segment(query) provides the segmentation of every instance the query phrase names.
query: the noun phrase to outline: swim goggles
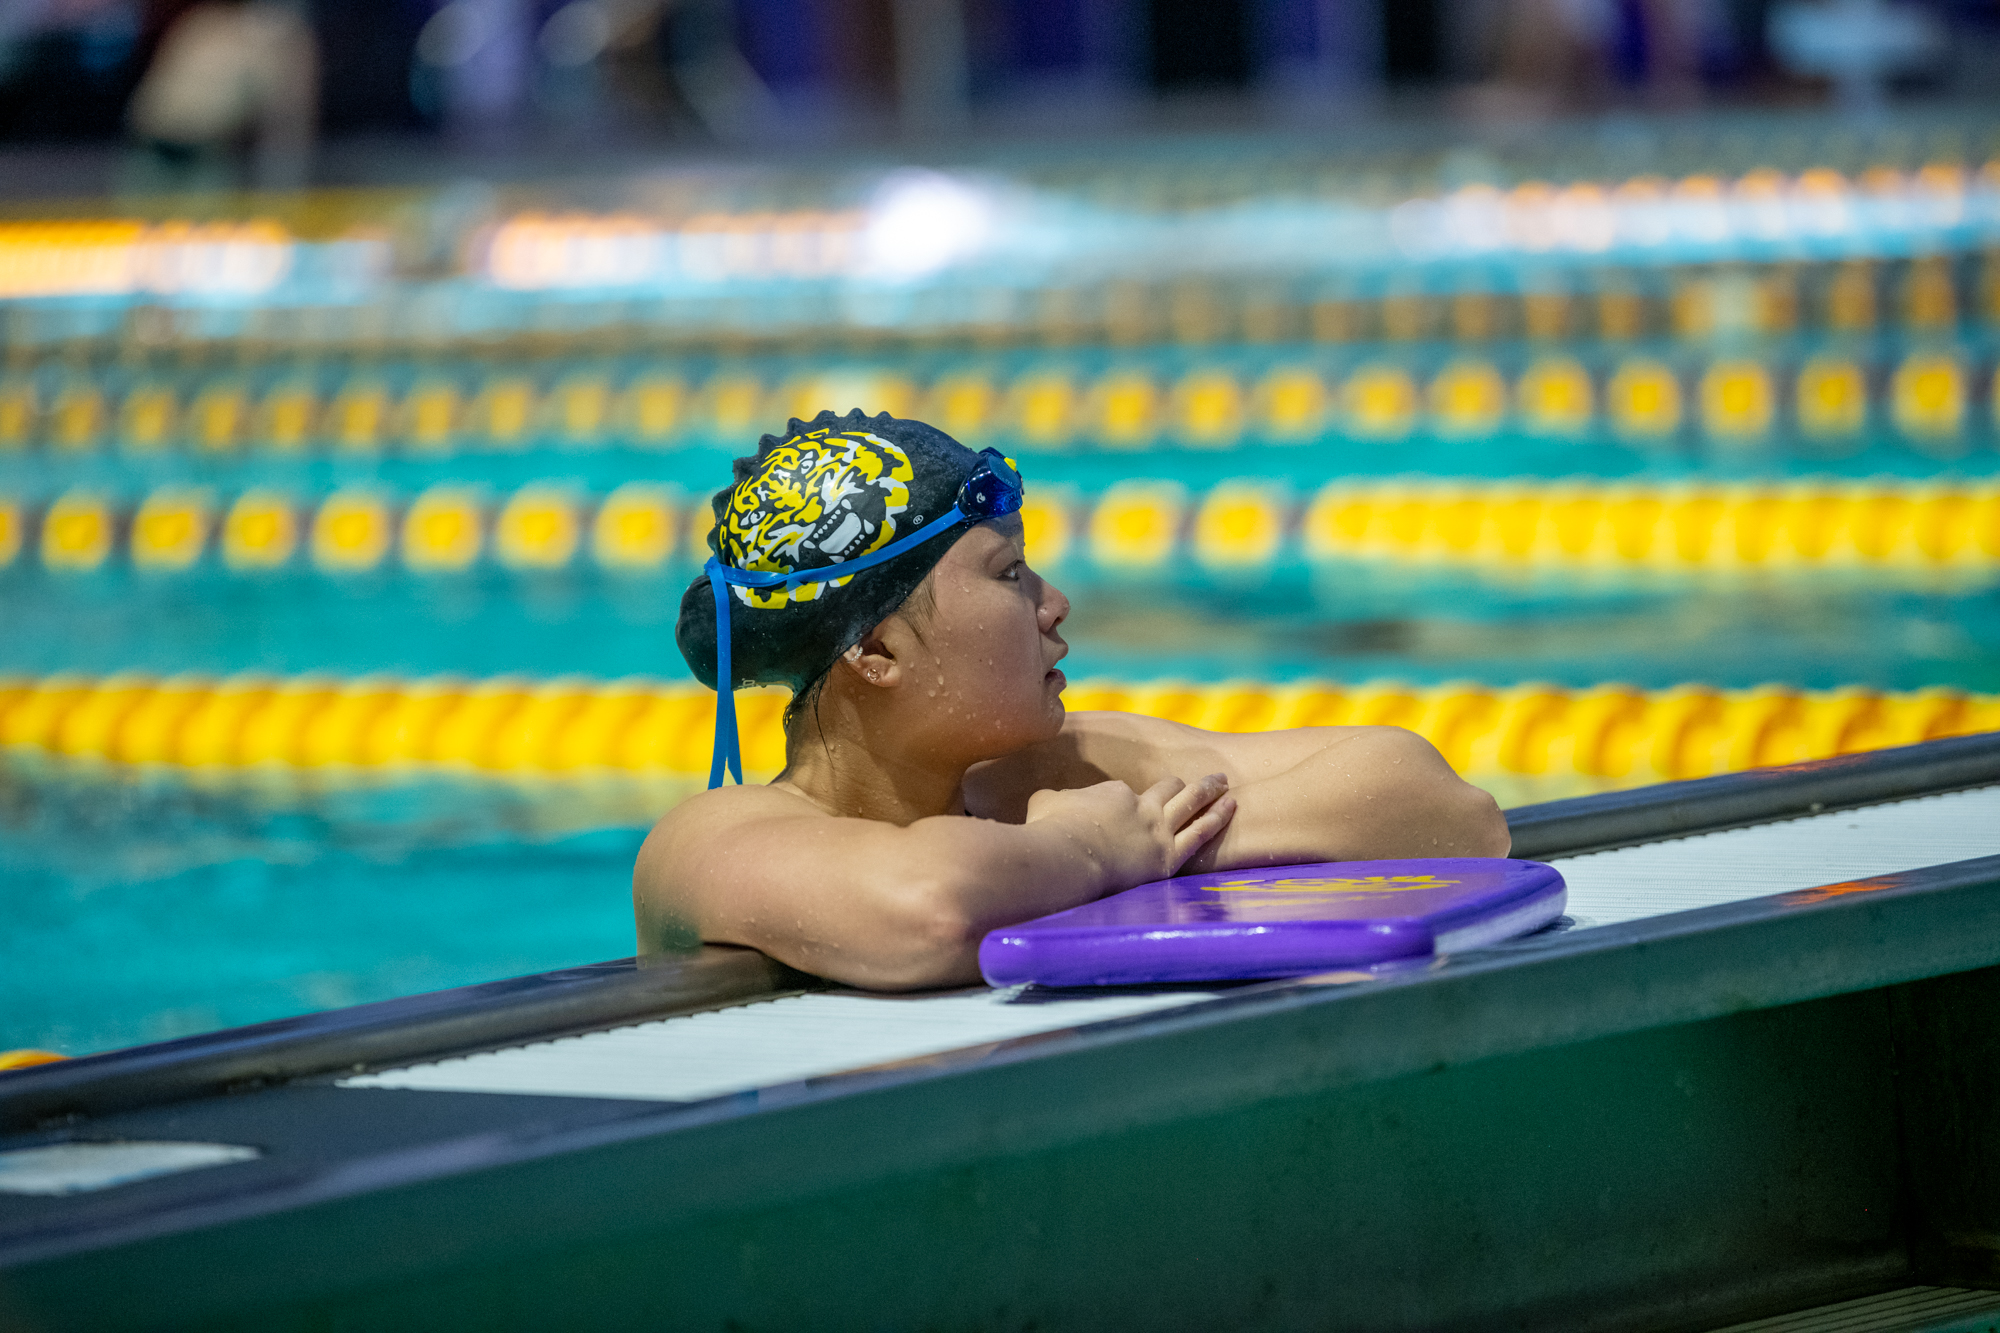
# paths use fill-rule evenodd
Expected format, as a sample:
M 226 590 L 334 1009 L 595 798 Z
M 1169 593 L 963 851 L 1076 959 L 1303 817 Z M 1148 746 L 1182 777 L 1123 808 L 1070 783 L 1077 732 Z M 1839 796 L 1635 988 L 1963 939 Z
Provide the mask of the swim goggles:
M 996 449 L 981 450 L 980 461 L 961 488 L 953 508 L 883 547 L 851 560 L 839 561 L 827 566 L 790 572 L 741 570 L 724 564 L 718 556 L 711 556 L 703 567 L 715 600 L 718 699 L 709 789 L 723 785 L 725 768 L 740 786 L 743 780 L 732 671 L 731 600 L 727 584 L 760 589 L 782 586 L 791 592 L 802 584 L 846 578 L 892 559 L 948 531 L 960 523 L 994 519 L 1020 510 L 1024 487 L 1015 465 Z

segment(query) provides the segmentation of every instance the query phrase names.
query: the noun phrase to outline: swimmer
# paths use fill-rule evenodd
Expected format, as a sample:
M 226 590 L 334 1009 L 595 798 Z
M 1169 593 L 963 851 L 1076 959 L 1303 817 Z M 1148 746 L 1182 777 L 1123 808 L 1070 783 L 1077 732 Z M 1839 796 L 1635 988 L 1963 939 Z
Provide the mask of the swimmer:
M 714 557 L 683 597 L 676 642 L 697 677 L 720 691 L 711 789 L 679 804 L 652 829 L 635 864 L 634 895 L 640 952 L 655 953 L 701 941 L 750 946 L 806 972 L 867 989 L 900 990 L 977 983 L 977 947 L 986 932 L 1178 873 L 1330 860 L 1507 854 L 1510 834 L 1492 798 L 1462 781 L 1428 743 L 1402 728 L 1350 726 L 1229 735 L 1130 714 L 1065 711 L 1062 628 L 1070 603 L 1024 559 L 1020 476 L 997 451 L 975 452 L 921 422 L 855 413 L 797 422 L 734 466 L 735 483 L 715 496 Z M 784 772 L 766 786 L 741 786 L 731 688 L 769 682 L 790 685 Z

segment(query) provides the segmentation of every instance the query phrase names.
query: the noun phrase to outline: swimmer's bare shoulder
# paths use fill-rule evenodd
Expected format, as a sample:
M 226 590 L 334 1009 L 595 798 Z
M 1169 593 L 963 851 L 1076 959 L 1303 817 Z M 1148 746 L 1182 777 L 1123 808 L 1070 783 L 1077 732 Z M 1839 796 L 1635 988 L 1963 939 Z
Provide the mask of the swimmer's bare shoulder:
M 1057 737 L 977 766 L 965 775 L 966 808 L 991 818 L 1019 821 L 1033 792 L 1045 789 L 1069 789 L 1115 778 L 1141 789 L 1166 777 L 1222 772 L 1235 790 L 1281 773 L 1329 746 L 1372 731 L 1395 730 L 1352 726 L 1290 729 L 1248 733 L 1218 733 L 1146 715 L 1113 711 L 1069 712 Z
M 1440 856 L 1502 856 L 1511 846 L 1506 821 L 1489 794 L 1463 781 L 1431 744 L 1406 729 L 1384 726 L 1332 726 L 1243 733 L 1217 733 L 1162 719 L 1117 712 L 1070 713 L 1057 737 L 979 766 L 966 775 L 967 809 L 998 820 L 1018 819 L 1037 790 L 1077 787 L 1114 778 L 1139 787 L 1170 777 L 1216 772 L 1226 775 L 1239 809 L 1228 829 L 1185 866 L 1190 871 L 1334 860 Z
M 656 823 L 641 847 L 634 870 L 634 902 L 641 954 L 684 946 L 693 939 L 746 943 L 727 939 L 728 927 L 718 922 L 716 896 L 733 887 L 740 891 L 746 876 L 754 880 L 761 869 L 760 839 L 795 848 L 812 823 L 833 819 L 796 790 L 772 785 L 724 785 L 683 799 Z
M 934 818 L 906 826 L 829 814 L 796 789 L 775 785 L 725 785 L 682 801 L 658 822 L 639 851 L 632 884 L 640 954 L 687 947 L 697 941 L 751 946 L 809 972 L 868 986 L 892 988 L 932 981 L 926 969 L 937 938 L 952 935 L 957 925 L 935 909 Z

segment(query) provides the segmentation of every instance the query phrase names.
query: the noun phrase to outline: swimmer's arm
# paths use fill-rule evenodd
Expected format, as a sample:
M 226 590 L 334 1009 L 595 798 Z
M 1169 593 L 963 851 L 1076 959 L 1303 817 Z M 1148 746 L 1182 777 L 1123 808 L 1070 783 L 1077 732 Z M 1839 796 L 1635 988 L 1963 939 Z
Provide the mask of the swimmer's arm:
M 853 985 L 886 991 L 978 982 L 977 944 L 989 930 L 1091 901 L 1111 891 L 1169 873 L 1146 856 L 1183 858 L 1227 821 L 1230 806 L 1219 782 L 1156 800 L 1149 817 L 1172 825 L 1164 852 L 1139 830 L 1150 798 L 1124 789 L 1067 793 L 1054 811 L 1042 806 L 1025 825 L 956 816 L 921 819 L 908 826 L 791 811 L 789 798 L 758 787 L 711 793 L 684 803 L 655 826 L 639 855 L 633 878 L 641 954 L 699 940 L 751 946 L 801 970 Z
M 1226 774 L 1239 808 L 1226 831 L 1183 866 L 1183 873 L 1326 860 L 1505 855 L 1511 841 L 1503 818 L 1489 794 L 1462 781 L 1429 743 L 1402 728 L 1354 726 L 1295 729 L 1260 733 L 1218 733 L 1134 714 L 1087 712 L 1071 714 L 1057 739 L 975 770 L 967 779 L 968 805 L 997 819 L 1018 818 L 1029 793 L 1040 787 L 1078 785 L 1113 777 L 1138 785 L 1172 774 L 1218 771 Z

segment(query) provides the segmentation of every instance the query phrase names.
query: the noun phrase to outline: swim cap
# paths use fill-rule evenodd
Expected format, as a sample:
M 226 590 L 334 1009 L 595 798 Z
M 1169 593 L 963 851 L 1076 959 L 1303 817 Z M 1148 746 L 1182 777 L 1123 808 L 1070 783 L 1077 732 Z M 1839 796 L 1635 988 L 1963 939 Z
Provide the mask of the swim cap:
M 952 510 L 962 488 L 983 457 L 925 423 L 882 414 L 870 418 L 857 409 L 843 417 L 827 410 L 805 424 L 793 418 L 782 436 L 764 435 L 755 455 L 733 461 L 734 483 L 712 497 L 715 522 L 708 544 L 721 563 L 736 569 L 788 573 L 852 561 L 877 551 Z M 956 540 L 927 540 L 851 576 L 767 587 L 731 586 L 731 680 L 723 689 L 778 682 L 799 692 L 904 602 Z M 718 689 L 715 600 L 707 577 L 697 577 L 682 595 L 676 641 L 696 679 Z

